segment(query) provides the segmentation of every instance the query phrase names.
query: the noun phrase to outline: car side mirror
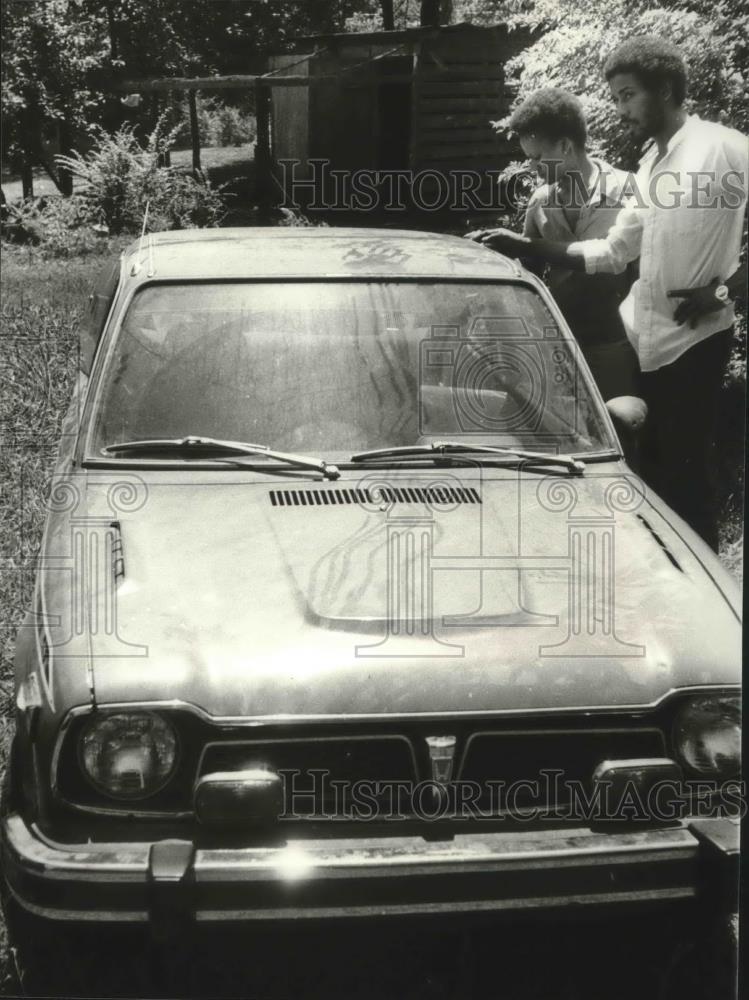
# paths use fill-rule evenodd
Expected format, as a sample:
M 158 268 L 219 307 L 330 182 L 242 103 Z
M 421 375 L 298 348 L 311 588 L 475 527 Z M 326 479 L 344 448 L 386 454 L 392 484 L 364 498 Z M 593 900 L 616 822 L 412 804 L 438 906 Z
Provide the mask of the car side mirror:
M 637 468 L 639 457 L 638 439 L 647 420 L 648 410 L 647 404 L 641 398 L 630 395 L 614 397 L 606 402 L 606 407 L 619 436 L 624 450 L 625 456 L 632 467 Z
M 648 412 L 647 404 L 641 398 L 630 395 L 614 397 L 606 402 L 606 407 L 618 431 L 628 436 L 637 436 L 641 431 L 646 421 Z

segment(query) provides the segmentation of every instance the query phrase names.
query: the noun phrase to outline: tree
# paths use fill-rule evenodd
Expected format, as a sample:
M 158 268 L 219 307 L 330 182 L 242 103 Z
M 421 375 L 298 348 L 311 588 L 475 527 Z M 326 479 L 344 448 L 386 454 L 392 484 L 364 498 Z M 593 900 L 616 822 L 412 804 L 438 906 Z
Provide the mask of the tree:
M 442 24 L 449 24 L 452 18 L 453 10 L 453 5 L 452 0 L 421 0 L 420 9 L 420 24 L 425 27 L 436 27 Z
M 108 51 L 103 19 L 89 18 L 84 0 L 7 0 L 2 6 L 2 30 L 5 41 L 2 63 L 2 98 L 5 120 L 4 150 L 22 169 L 25 193 L 31 194 L 31 164 L 41 163 L 59 187 L 70 190 L 69 178 L 57 176 L 45 147 L 50 129 L 57 128 L 62 152 L 69 151 L 76 127 L 83 127 L 87 119 L 96 115 L 102 96 L 91 90 L 86 81 L 88 73 L 102 61 Z
M 122 123 L 111 86 L 116 77 L 178 76 L 263 71 L 268 51 L 280 51 L 299 35 L 343 31 L 346 18 L 370 6 L 365 0 L 275 0 L 266 4 L 248 0 L 6 0 L 2 5 L 3 54 L 2 65 L 2 97 L 5 119 L 2 151 L 23 171 L 25 194 L 31 192 L 31 166 L 42 163 L 58 186 L 70 190 L 69 179 L 57 173 L 45 148 L 51 130 L 59 132 L 60 152 L 69 154 L 77 136 L 95 125 L 107 125 L 111 131 Z M 152 128 L 160 110 L 154 99 L 141 115 L 142 132 Z
M 518 101 L 542 86 L 561 86 L 579 95 L 586 111 L 593 150 L 614 162 L 632 168 L 640 155 L 620 126 L 601 70 L 608 54 L 627 37 L 650 34 L 671 39 L 681 50 L 687 64 L 689 84 L 688 99 L 690 109 L 711 120 L 724 122 L 747 133 L 749 127 L 747 68 L 749 61 L 749 4 L 744 0 L 737 3 L 726 0 L 710 3 L 705 0 L 664 0 L 656 7 L 651 0 L 576 0 L 562 4 L 557 0 L 537 0 L 509 15 L 510 25 L 524 25 L 540 31 L 537 40 L 508 65 L 508 75 L 515 77 L 519 86 Z

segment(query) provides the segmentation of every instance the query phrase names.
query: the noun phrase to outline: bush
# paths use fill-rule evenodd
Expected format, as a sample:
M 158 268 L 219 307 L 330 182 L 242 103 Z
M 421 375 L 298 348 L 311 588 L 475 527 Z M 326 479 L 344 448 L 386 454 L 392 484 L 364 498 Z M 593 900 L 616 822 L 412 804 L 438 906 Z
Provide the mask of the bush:
M 222 147 L 244 145 L 252 142 L 256 137 L 256 120 L 254 116 L 244 112 L 240 108 L 226 104 L 214 97 L 200 101 L 198 108 L 198 119 L 201 145 Z
M 654 35 L 672 40 L 680 49 L 687 63 L 688 81 L 687 108 L 710 120 L 720 121 L 745 133 L 749 127 L 746 75 L 748 52 L 745 40 L 749 22 L 749 9 L 739 10 L 727 0 L 717 3 L 706 0 L 671 0 L 655 7 L 651 0 L 586 0 L 562 5 L 558 0 L 536 0 L 525 10 L 510 17 L 511 23 L 544 31 L 535 42 L 509 63 L 506 71 L 519 82 L 518 103 L 535 90 L 547 86 L 566 87 L 581 98 L 588 121 L 591 151 L 626 169 L 635 168 L 639 153 L 620 125 L 602 71 L 603 62 L 618 44 L 633 35 Z M 496 125 L 507 126 L 508 116 Z
M 125 126 L 112 135 L 97 127 L 94 131 L 96 142 L 94 148 L 84 156 L 57 157 L 58 163 L 84 182 L 80 195 L 87 222 L 107 227 L 108 233 L 140 232 L 148 205 L 147 227 L 150 231 L 217 226 L 223 216 L 224 208 L 219 189 L 213 188 L 204 175 L 196 177 L 162 165 L 165 155 L 173 145 L 180 125 L 166 132 L 162 116 L 144 146 L 140 146 L 131 126 Z
M 105 230 L 95 228 L 89 223 L 86 206 L 78 195 L 68 198 L 56 196 L 50 198 L 28 199 L 6 206 L 0 232 L 4 241 L 38 247 L 42 256 L 67 258 L 101 252 L 102 247 L 102 236 L 107 235 Z

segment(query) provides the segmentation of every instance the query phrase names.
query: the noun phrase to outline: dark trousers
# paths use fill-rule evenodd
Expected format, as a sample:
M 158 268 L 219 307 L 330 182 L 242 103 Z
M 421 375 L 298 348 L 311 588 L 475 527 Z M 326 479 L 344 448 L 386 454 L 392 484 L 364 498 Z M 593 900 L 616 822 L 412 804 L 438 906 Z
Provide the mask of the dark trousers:
M 640 391 L 648 407 L 648 418 L 641 446 L 641 471 L 644 479 L 714 550 L 718 549 L 717 505 L 715 483 L 715 439 L 721 389 L 732 345 L 733 329 L 729 328 L 710 336 L 687 351 L 674 362 L 655 371 L 640 373 Z

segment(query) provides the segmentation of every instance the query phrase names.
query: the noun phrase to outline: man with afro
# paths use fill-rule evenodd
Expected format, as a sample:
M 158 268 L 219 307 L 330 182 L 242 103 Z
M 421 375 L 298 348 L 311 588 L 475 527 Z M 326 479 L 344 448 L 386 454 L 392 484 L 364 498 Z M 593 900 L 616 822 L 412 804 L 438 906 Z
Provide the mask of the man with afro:
M 531 166 L 544 183 L 533 193 L 526 210 L 524 232 L 526 236 L 569 242 L 606 236 L 620 210 L 627 177 L 625 172 L 616 170 L 603 160 L 590 156 L 586 148 L 587 128 L 582 105 L 576 96 L 560 88 L 545 88 L 529 96 L 514 113 L 510 123 Z M 587 275 L 583 272 L 565 267 L 551 267 L 548 276 L 548 283 L 586 359 L 604 399 L 635 393 L 636 355 L 627 338 L 619 312 L 619 306 L 628 293 L 631 282 L 630 273 Z

